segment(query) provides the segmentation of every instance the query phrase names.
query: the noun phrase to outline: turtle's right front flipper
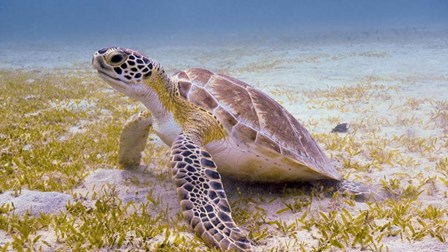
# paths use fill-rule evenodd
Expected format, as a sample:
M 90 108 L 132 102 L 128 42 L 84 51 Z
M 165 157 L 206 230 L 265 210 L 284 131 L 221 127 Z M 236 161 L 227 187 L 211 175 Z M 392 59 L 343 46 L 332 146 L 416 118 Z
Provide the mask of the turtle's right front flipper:
M 237 227 L 232 218 L 231 214 L 231 210 L 223 188 L 220 175 L 217 171 L 217 168 L 209 153 L 189 137 L 181 133 L 176 139 L 172 146 L 172 156 L 171 163 L 173 170 L 173 179 L 177 188 L 177 193 L 179 197 L 183 214 L 197 235 L 201 237 L 209 246 L 217 247 L 224 251 L 251 251 L 251 244 L 241 229 Z
M 124 126 L 120 137 L 118 158 L 119 164 L 122 168 L 134 168 L 139 166 L 141 159 L 142 155 L 141 153 L 145 148 L 150 129 L 153 123 L 153 120 L 149 111 L 144 111 L 133 116 L 128 120 Z

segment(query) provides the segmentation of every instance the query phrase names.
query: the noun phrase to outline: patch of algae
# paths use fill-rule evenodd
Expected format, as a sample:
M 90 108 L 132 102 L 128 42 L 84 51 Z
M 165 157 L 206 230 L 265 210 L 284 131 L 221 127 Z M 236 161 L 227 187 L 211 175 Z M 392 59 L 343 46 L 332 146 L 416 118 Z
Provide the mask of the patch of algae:
M 441 202 L 448 198 L 448 159 L 442 154 L 447 152 L 447 105 L 444 101 L 401 99 L 402 103 L 390 99 L 397 89 L 375 83 L 370 78 L 355 86 L 291 92 L 287 92 L 291 103 L 304 96 L 311 110 L 340 112 L 326 114 L 320 124 L 333 125 L 344 118 L 344 114 L 358 114 L 350 122 L 351 128 L 348 134 L 320 132 L 312 134 L 348 178 L 366 183 L 377 183 L 396 197 L 380 202 L 361 202 L 336 194 L 330 199 L 324 189 L 299 185 L 275 186 L 236 184 L 229 194 L 235 221 L 245 229 L 259 251 L 295 251 L 358 250 L 388 251 L 390 241 L 398 240 L 410 243 L 427 239 L 446 244 L 448 231 L 448 209 Z M 43 191 L 56 191 L 70 193 L 81 183 L 88 172 L 100 167 L 117 166 L 118 135 L 125 120 L 140 109 L 139 104 L 115 92 L 90 72 L 80 70 L 76 73 L 52 72 L 0 71 L 0 170 L 0 191 L 14 190 L 18 193 L 24 188 Z M 86 251 L 102 249 L 122 249 L 162 251 L 201 251 L 206 249 L 200 239 L 192 235 L 179 213 L 169 217 L 168 210 L 153 214 L 147 210 L 159 206 L 163 199 L 155 198 L 149 192 L 145 202 L 123 202 L 114 191 L 114 187 L 105 187 L 101 195 L 94 196 L 94 205 L 83 204 L 83 196 L 75 195 L 76 201 L 69 204 L 64 213 L 18 216 L 12 213 L 13 205 L 0 205 L 0 237 L 6 237 L 0 244 L 0 250 L 67 250 Z M 166 149 L 150 142 L 143 161 L 158 167 L 166 167 Z M 370 104 L 384 103 L 394 114 L 381 114 Z M 440 133 L 439 137 L 418 134 L 410 125 Z M 159 182 L 164 184 L 169 176 L 169 171 L 159 173 Z M 271 95 L 281 95 L 284 91 L 275 89 Z M 315 127 L 312 119 L 304 123 L 309 127 Z M 385 133 L 384 129 L 392 129 L 396 134 Z

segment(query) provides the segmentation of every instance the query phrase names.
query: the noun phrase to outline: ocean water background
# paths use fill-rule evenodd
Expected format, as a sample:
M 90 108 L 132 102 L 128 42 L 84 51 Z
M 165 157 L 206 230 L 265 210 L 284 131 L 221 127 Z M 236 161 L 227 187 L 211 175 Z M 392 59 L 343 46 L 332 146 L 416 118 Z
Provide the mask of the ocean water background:
M 426 39 L 435 34 L 438 40 L 448 39 L 448 0 L 380 0 L 376 1 L 358 0 L 304 0 L 300 1 L 290 0 L 277 1 L 257 0 L 238 1 L 198 0 L 187 1 L 175 0 L 168 1 L 70 0 L 0 0 L 0 68 L 30 69 L 43 68 L 89 68 L 92 53 L 100 48 L 115 46 L 133 48 L 159 60 L 169 69 L 179 70 L 185 67 L 200 66 L 223 72 L 228 63 L 219 63 L 219 57 L 213 55 L 227 55 L 239 48 L 249 55 L 254 53 L 246 48 L 264 47 L 265 52 L 292 41 L 300 43 L 291 48 L 301 48 L 307 44 L 314 46 L 321 43 L 334 44 L 335 40 L 342 41 L 345 47 L 353 41 L 365 40 L 379 42 L 391 37 L 394 45 L 404 42 Z M 206 58 L 214 60 L 200 61 Z
M 381 31 L 399 29 L 412 31 L 423 30 L 448 30 L 448 0 L 380 0 L 376 1 L 364 0 L 285 0 L 281 1 L 253 0 L 240 1 L 236 0 L 221 1 L 217 0 L 198 0 L 184 1 L 180 0 L 160 1 L 80 0 L 0 0 L 0 43 L 9 42 L 35 42 L 52 40 L 76 44 L 80 39 L 102 40 L 105 44 L 131 39 L 142 39 L 141 43 L 150 43 L 155 40 L 176 44 L 197 39 L 198 41 L 228 38 L 250 38 L 254 36 L 270 37 L 283 36 L 307 36 L 307 34 L 344 32 Z

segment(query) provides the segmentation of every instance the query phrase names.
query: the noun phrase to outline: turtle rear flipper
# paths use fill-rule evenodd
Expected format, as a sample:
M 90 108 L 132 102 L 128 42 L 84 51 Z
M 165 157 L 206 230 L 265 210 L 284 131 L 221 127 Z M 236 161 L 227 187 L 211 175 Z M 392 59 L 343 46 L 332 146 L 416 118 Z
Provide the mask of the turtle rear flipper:
M 367 186 L 361 183 L 351 181 L 347 180 L 342 180 L 338 182 L 336 186 L 338 191 L 344 194 L 350 195 L 354 195 L 357 198 L 362 200 L 366 200 L 370 199 L 374 200 L 379 201 L 385 200 L 388 197 L 386 192 L 380 187 L 374 186 L 370 186 L 372 185 Z
M 251 244 L 244 232 L 238 227 L 233 220 L 230 207 L 215 163 L 212 159 L 210 154 L 188 136 L 180 134 L 176 139 L 172 146 L 172 150 L 171 165 L 173 169 L 173 178 L 184 216 L 197 235 L 203 239 L 207 245 L 219 248 L 224 251 L 251 251 Z

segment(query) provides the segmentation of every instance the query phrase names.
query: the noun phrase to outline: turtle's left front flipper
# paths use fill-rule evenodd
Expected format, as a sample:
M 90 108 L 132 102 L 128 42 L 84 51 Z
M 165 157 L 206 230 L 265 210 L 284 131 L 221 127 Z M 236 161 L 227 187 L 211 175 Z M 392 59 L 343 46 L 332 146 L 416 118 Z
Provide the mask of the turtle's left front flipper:
M 172 146 L 172 152 L 171 165 L 173 169 L 173 178 L 180 201 L 183 214 L 197 235 L 201 237 L 209 246 L 217 247 L 224 251 L 232 250 L 235 251 L 251 251 L 251 243 L 241 229 L 237 227 L 232 218 L 231 211 L 215 162 L 211 158 L 210 154 L 191 138 L 181 133 L 176 139 Z
M 124 126 L 120 137 L 118 157 L 119 164 L 122 168 L 131 169 L 139 166 L 141 161 L 142 153 L 146 145 L 147 140 L 153 121 L 152 117 L 149 111 L 143 111 L 133 116 L 126 122 Z

